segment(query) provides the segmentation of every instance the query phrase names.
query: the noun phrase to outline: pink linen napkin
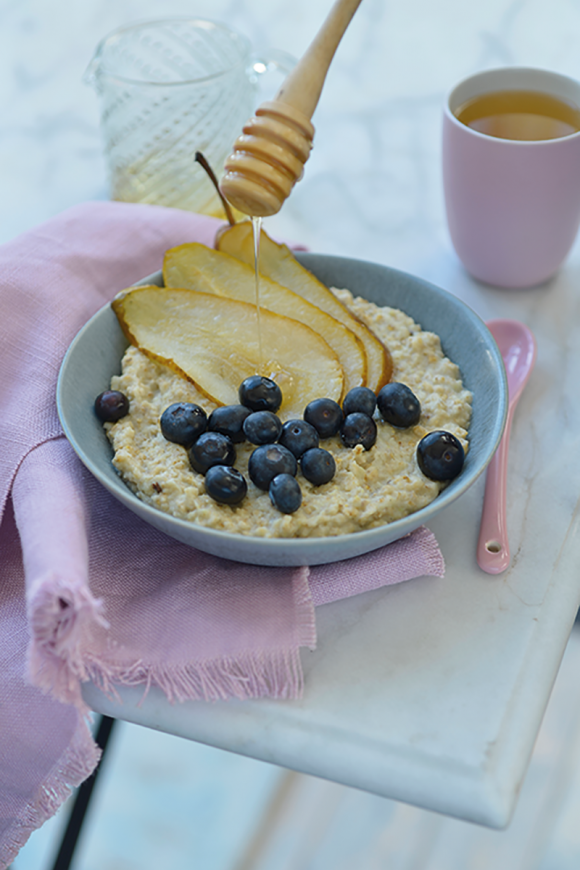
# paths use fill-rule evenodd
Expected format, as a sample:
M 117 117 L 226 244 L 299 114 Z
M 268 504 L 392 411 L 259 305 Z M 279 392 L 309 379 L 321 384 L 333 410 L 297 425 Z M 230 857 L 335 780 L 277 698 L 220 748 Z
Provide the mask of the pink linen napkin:
M 89 317 L 125 286 L 160 268 L 165 249 L 194 239 L 211 245 L 220 221 L 172 209 L 116 203 L 90 203 L 72 209 L 0 248 L 0 410 L 3 434 L 0 455 L 0 546 L 3 566 L 0 597 L 0 868 L 8 864 L 33 830 L 54 813 L 70 791 L 92 772 L 99 758 L 86 724 L 80 686 L 89 678 L 113 693 L 115 683 L 159 685 L 171 700 L 300 696 L 302 681 L 299 648 L 316 646 L 314 606 L 421 575 L 443 576 L 443 560 L 432 534 L 424 529 L 384 549 L 352 561 L 308 569 L 271 569 L 224 561 L 189 548 L 156 531 L 119 504 L 83 469 L 61 432 L 54 403 L 57 370 L 70 341 Z

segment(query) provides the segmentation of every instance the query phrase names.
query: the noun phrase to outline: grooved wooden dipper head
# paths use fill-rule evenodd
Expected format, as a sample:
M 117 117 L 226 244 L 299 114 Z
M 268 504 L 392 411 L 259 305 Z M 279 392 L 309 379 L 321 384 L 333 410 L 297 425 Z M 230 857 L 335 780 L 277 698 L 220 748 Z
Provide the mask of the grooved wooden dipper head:
M 303 168 L 312 147 L 314 128 L 310 120 L 318 102 L 328 68 L 340 41 L 361 0 L 336 0 L 321 28 L 306 52 L 284 82 L 274 101 L 263 103 L 244 127 L 242 134 L 234 144 L 232 153 L 225 163 L 225 173 L 220 184 L 222 195 L 239 211 L 251 216 L 262 217 L 276 214 L 303 173 Z
M 310 121 L 301 111 L 282 101 L 264 102 L 257 110 L 255 116 L 248 121 L 233 147 L 233 151 L 225 163 L 225 173 L 220 184 L 220 189 L 228 201 L 241 212 L 255 216 L 268 216 L 278 212 L 296 182 L 302 176 L 304 165 L 310 154 L 315 129 Z

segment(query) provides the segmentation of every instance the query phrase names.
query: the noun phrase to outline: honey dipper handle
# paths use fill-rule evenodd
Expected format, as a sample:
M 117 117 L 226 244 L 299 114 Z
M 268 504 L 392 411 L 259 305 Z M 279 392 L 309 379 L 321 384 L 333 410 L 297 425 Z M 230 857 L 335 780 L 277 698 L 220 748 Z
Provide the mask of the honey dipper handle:
M 336 0 L 328 15 L 314 39 L 296 66 L 284 81 L 275 99 L 292 106 L 300 111 L 310 120 L 318 103 L 328 69 L 342 37 L 362 0 Z
M 336 0 L 315 38 L 298 64 L 286 79 L 274 101 L 263 103 L 245 126 L 224 166 L 225 171 L 220 184 L 220 190 L 228 202 L 244 214 L 263 217 L 277 213 L 298 179 L 302 177 L 303 167 L 309 156 L 315 130 L 310 120 L 318 102 L 328 69 L 339 43 L 361 0 Z

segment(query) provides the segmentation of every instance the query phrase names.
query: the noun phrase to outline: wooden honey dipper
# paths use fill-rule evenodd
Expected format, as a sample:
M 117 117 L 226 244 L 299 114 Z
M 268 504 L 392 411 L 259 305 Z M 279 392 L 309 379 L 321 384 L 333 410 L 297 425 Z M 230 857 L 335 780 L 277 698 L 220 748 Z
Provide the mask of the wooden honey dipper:
M 278 212 L 296 182 L 303 175 L 303 167 L 310 154 L 315 130 L 310 120 L 318 103 L 327 72 L 339 43 L 362 0 L 336 0 L 327 17 L 313 41 L 297 65 L 284 81 L 274 101 L 264 102 L 244 127 L 243 131 L 234 144 L 232 153 L 225 163 L 225 173 L 220 184 L 221 191 L 230 204 L 243 213 L 255 217 L 269 216 Z

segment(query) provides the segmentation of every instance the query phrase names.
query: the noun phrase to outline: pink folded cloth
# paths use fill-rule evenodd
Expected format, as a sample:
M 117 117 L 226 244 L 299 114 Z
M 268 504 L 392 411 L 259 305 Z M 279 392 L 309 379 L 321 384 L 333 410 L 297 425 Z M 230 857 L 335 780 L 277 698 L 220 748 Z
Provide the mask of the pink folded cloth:
M 61 432 L 54 401 L 57 373 L 68 344 L 87 319 L 121 289 L 160 268 L 164 250 L 191 240 L 211 245 L 220 221 L 176 210 L 122 203 L 90 203 L 74 208 L 0 248 L 0 409 L 3 436 L 0 454 L 0 547 L 3 565 L 0 600 L 0 869 L 7 866 L 32 832 L 56 811 L 68 794 L 93 771 L 99 757 L 87 725 L 80 684 L 90 679 L 113 694 L 115 684 L 159 686 L 170 700 L 273 697 L 298 698 L 303 687 L 299 647 L 316 647 L 315 606 L 423 575 L 444 576 L 443 560 L 433 535 L 424 528 L 382 550 L 345 562 L 311 568 L 264 568 L 220 560 L 179 543 L 148 526 L 109 495 L 81 465 Z

